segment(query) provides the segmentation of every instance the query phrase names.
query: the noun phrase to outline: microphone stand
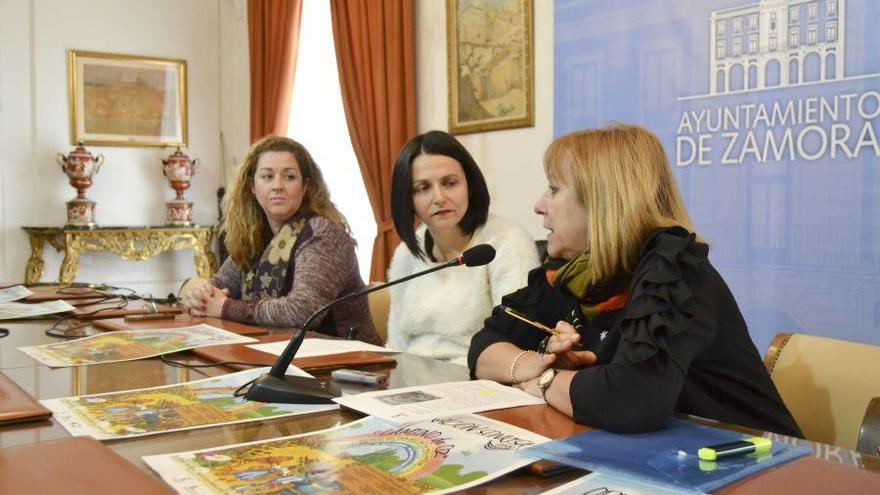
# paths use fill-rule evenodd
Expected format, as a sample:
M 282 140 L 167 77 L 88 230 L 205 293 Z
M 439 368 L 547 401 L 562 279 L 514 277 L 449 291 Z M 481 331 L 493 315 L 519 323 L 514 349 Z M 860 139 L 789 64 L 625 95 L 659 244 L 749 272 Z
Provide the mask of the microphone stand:
M 332 399 L 342 395 L 334 382 L 328 385 L 318 379 L 299 376 L 289 376 L 285 374 L 287 369 L 301 345 L 312 322 L 334 305 L 379 290 L 449 267 L 465 264 L 464 256 L 460 256 L 443 264 L 398 279 L 361 290 L 331 301 L 318 309 L 306 320 L 301 329 L 290 341 L 269 372 L 254 381 L 245 395 L 247 400 L 269 403 L 316 404 L 333 403 Z

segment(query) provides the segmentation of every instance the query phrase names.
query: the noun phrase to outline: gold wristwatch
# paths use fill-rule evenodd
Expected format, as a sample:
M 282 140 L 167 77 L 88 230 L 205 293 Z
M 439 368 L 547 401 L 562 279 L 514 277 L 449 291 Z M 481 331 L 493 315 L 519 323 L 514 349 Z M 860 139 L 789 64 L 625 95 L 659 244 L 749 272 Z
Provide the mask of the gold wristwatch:
M 542 397 L 546 402 L 546 390 L 547 390 L 558 373 L 558 370 L 554 368 L 548 368 L 539 376 L 537 384 L 541 392 Z

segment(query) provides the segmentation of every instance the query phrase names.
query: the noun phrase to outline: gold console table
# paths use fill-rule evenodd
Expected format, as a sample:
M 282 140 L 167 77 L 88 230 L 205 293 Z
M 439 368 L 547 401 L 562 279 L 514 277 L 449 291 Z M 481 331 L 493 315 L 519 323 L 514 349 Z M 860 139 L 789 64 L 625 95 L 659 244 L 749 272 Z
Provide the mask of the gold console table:
M 66 284 L 74 281 L 78 266 L 78 258 L 82 253 L 109 251 L 128 261 L 143 261 L 170 250 L 192 249 L 194 253 L 194 262 L 198 277 L 209 278 L 217 270 L 217 262 L 209 247 L 216 231 L 213 226 L 173 227 L 116 227 L 82 228 L 41 227 L 22 227 L 28 234 L 31 254 L 26 266 L 25 283 L 32 284 L 39 282 L 44 270 L 43 252 L 46 242 L 64 255 L 59 274 L 59 282 Z

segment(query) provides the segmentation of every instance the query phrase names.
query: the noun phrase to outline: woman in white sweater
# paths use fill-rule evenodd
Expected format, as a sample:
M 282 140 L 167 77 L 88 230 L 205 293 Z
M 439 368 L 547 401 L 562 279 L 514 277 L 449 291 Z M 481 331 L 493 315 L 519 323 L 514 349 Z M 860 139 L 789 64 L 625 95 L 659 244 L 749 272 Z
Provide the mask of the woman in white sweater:
M 534 242 L 521 227 L 488 213 L 490 199 L 485 181 L 472 156 L 453 136 L 441 131 L 432 131 L 415 137 L 406 144 L 397 157 L 393 173 L 391 200 L 392 215 L 397 232 L 403 242 L 396 249 L 388 273 L 390 281 L 448 261 L 472 246 L 486 243 L 496 248 L 496 258 L 485 266 L 450 268 L 392 287 L 387 345 L 399 350 L 465 364 L 470 340 L 503 297 L 526 284 L 527 273 L 539 263 Z M 422 223 L 416 230 L 414 223 L 416 218 Z

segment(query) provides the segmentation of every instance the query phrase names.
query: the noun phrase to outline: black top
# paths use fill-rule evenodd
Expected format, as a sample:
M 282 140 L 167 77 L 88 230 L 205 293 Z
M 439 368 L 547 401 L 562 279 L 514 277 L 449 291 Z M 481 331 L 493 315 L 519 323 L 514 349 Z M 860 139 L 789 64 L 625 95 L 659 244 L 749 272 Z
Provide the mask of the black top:
M 638 264 L 629 282 L 630 297 L 625 307 L 617 311 L 601 313 L 591 321 L 582 316 L 578 300 L 562 287 L 553 287 L 547 282 L 544 267 L 530 271 L 527 287 L 504 297 L 501 303 L 520 311 L 530 318 L 552 327 L 560 320 L 571 322 L 581 335 L 581 342 L 598 356 L 598 365 L 578 369 L 571 383 L 570 394 L 575 421 L 612 431 L 639 432 L 662 429 L 673 411 L 798 437 L 803 435 L 779 396 L 750 337 L 743 317 L 728 287 L 707 258 L 708 246 L 696 242 L 694 235 L 677 227 L 658 230 L 650 236 L 641 249 Z M 510 342 L 523 349 L 537 350 L 544 334 L 496 309 L 472 339 L 468 360 L 473 378 L 477 359 L 484 349 L 496 342 Z

